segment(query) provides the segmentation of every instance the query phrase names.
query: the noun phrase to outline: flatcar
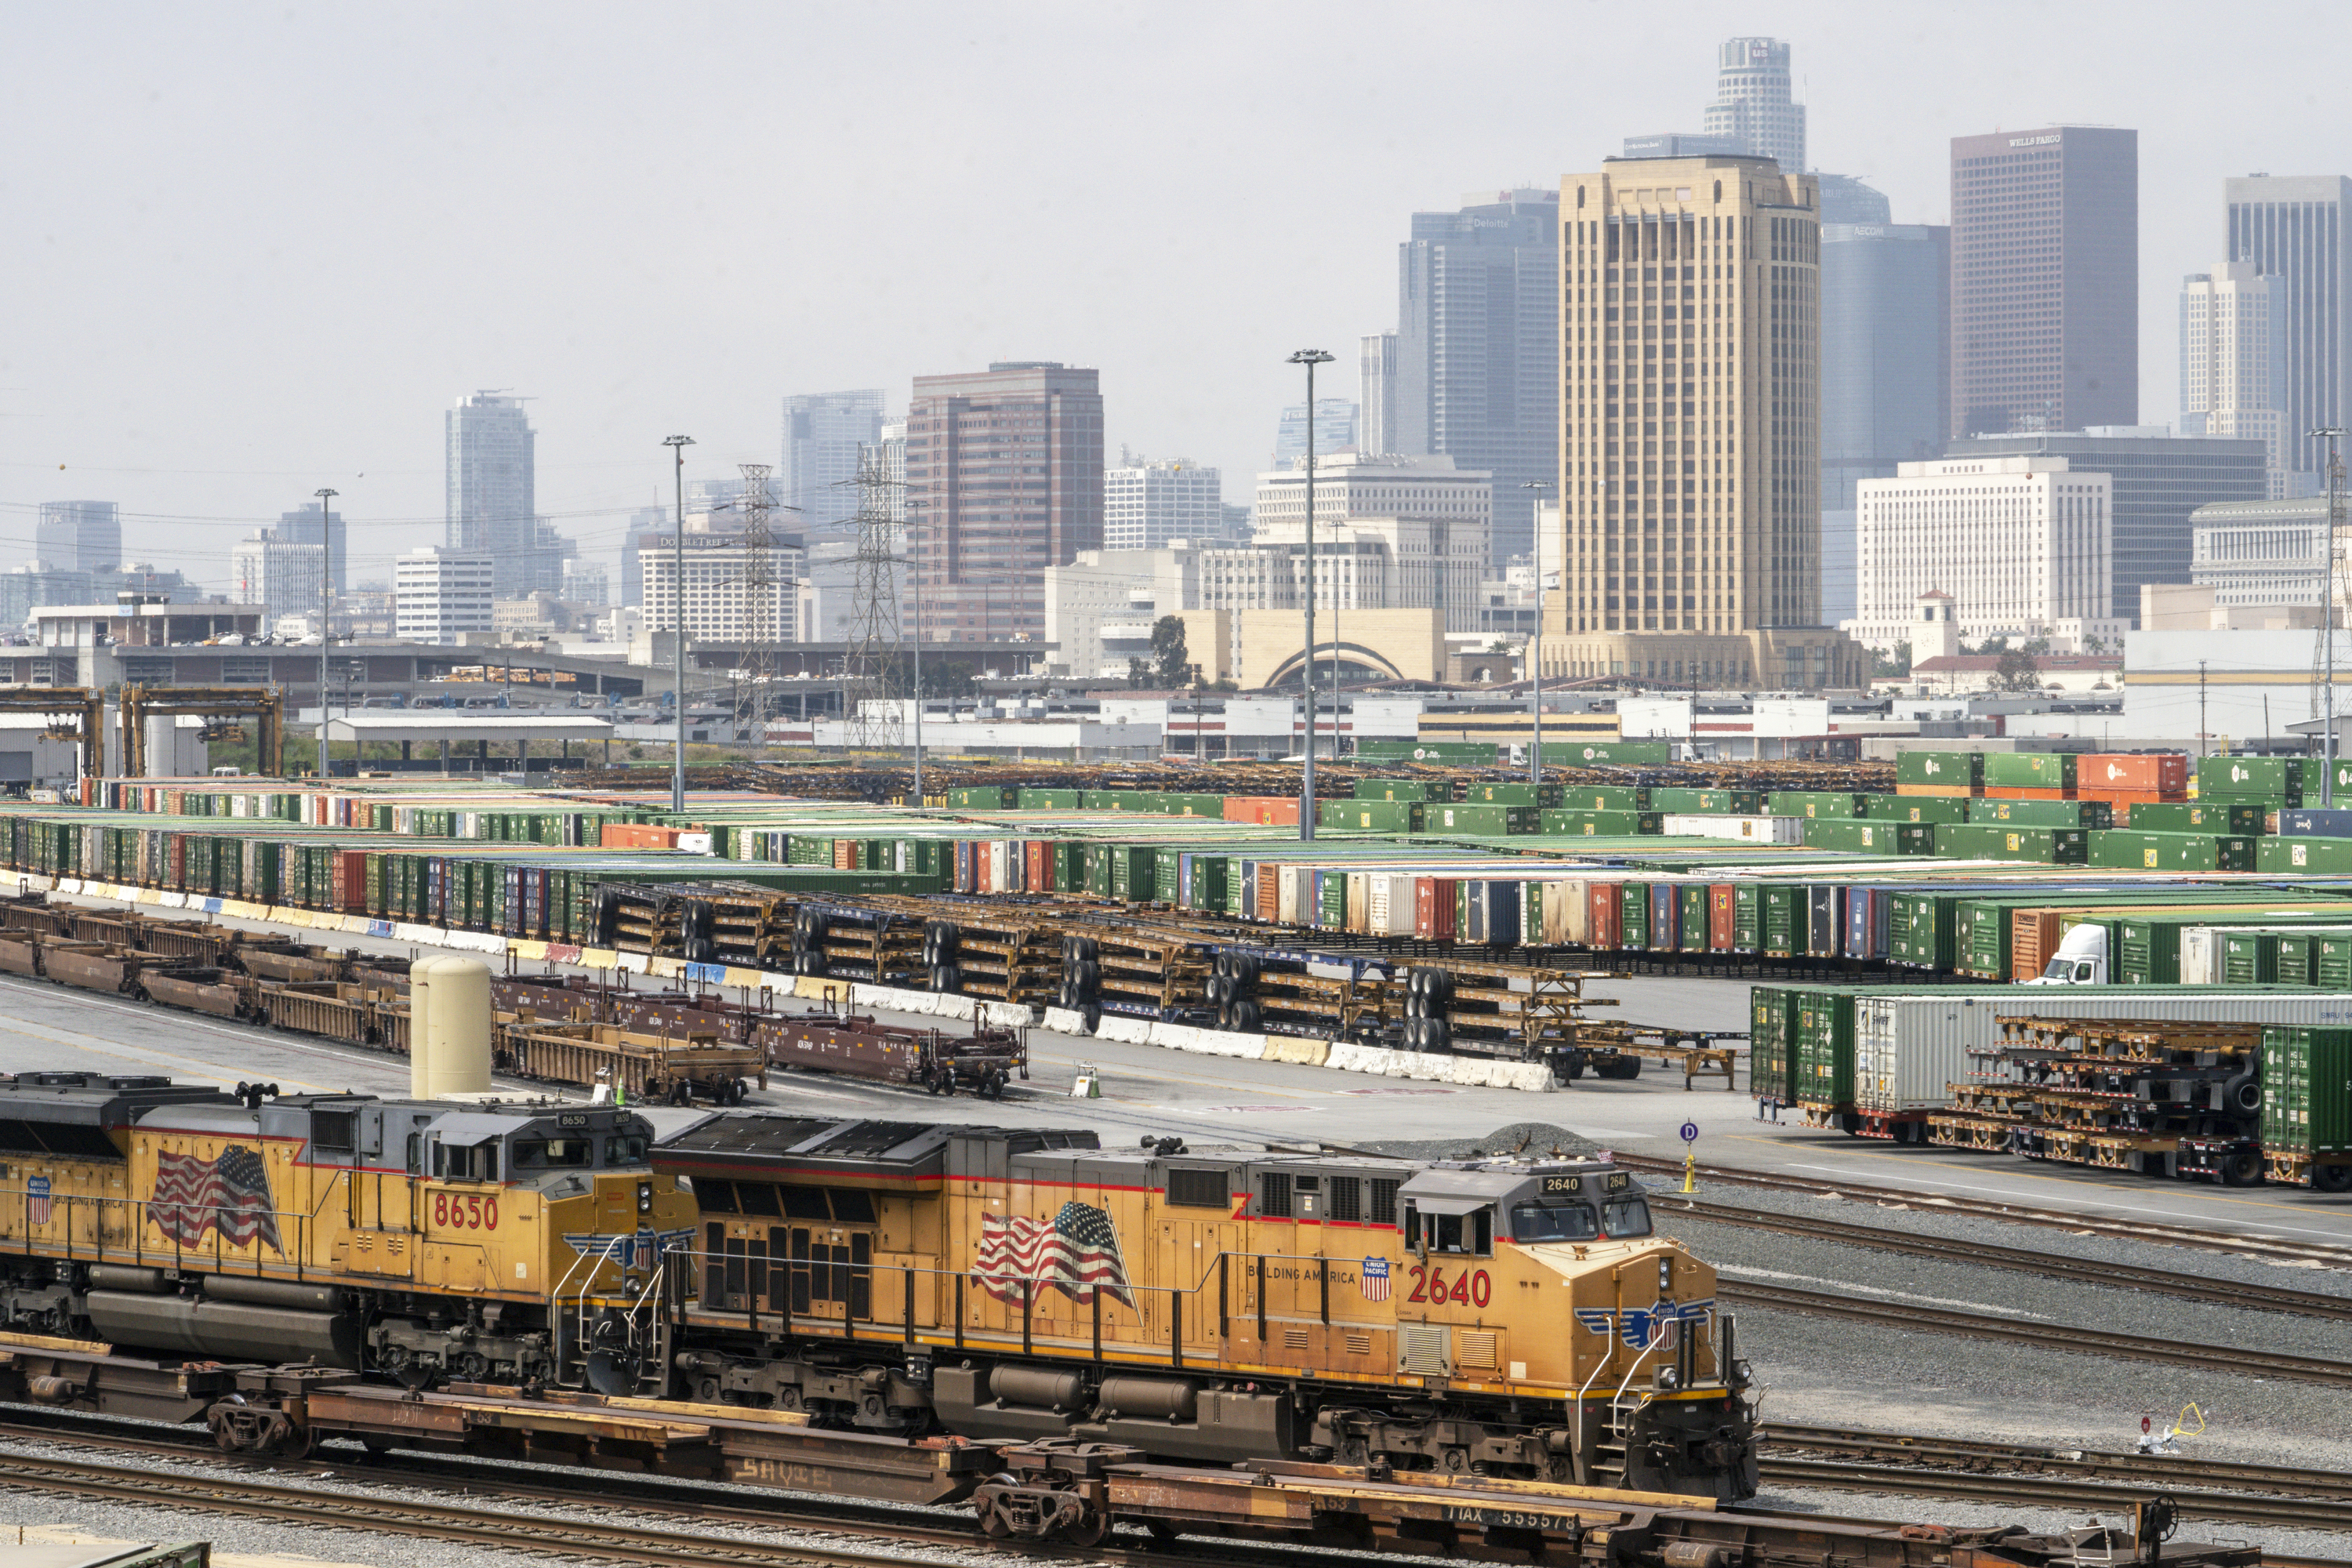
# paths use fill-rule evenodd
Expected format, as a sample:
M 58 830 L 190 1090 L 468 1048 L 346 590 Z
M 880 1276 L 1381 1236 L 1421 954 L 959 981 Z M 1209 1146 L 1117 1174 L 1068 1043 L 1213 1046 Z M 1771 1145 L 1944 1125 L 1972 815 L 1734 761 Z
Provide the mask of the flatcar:
M 977 1439 L 1083 1438 L 1128 1445 L 1169 1460 L 1285 1458 L 1556 1480 L 1730 1499 L 1752 1495 L 1758 1477 L 1751 1384 L 1708 1264 L 1654 1231 L 1643 1192 L 1628 1172 L 1591 1160 L 1412 1162 L 1364 1155 L 1187 1148 L 1172 1138 L 1112 1152 L 1091 1133 L 727 1112 L 683 1125 L 656 1142 L 654 1167 L 693 1189 L 695 1299 L 684 1305 L 676 1361 L 687 1398 L 804 1411 L 826 1423 L 904 1434 L 937 1427 Z
M 387 1100 L 355 1094 L 278 1095 L 268 1087 L 234 1094 L 158 1078 L 54 1072 L 0 1077 L 0 1328 L 225 1361 L 297 1362 L 378 1373 L 416 1385 L 462 1376 L 658 1394 L 667 1388 L 676 1279 L 664 1274 L 663 1253 L 691 1239 L 692 1200 L 647 1162 L 652 1128 L 640 1115 L 611 1106 L 523 1106 Z

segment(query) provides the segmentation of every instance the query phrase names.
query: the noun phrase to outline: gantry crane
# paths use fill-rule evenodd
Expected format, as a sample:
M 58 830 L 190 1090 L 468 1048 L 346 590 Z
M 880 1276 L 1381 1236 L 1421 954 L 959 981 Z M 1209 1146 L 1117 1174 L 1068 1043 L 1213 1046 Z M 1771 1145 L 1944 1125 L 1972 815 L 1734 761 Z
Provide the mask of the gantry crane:
M 151 717 L 203 716 L 208 720 L 204 737 L 208 741 L 232 741 L 244 739 L 239 719 L 252 718 L 257 731 L 257 767 L 268 775 L 283 774 L 283 701 L 279 691 L 266 688 L 150 687 L 126 684 L 121 694 L 121 759 L 124 777 L 145 777 L 144 721 Z
M 103 776 L 103 693 L 97 689 L 76 687 L 0 687 L 0 712 L 39 713 L 50 721 L 42 739 L 76 742 L 80 747 L 79 776 L 94 779 Z

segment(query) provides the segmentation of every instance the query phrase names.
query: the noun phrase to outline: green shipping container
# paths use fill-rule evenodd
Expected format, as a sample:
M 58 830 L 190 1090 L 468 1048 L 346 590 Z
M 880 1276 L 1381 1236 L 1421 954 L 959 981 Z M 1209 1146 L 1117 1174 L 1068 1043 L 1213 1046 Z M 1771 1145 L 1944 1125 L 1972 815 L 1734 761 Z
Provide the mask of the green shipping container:
M 1447 801 L 1452 799 L 1452 784 L 1446 780 L 1375 779 L 1368 778 L 1356 781 L 1353 797 L 1359 800 L 1371 800 L 1409 802 Z
M 1366 761 L 1413 761 L 1428 764 L 1486 767 L 1496 765 L 1497 747 L 1490 742 L 1423 741 L 1416 740 L 1363 740 L 1358 742 L 1354 755 Z
M 2244 840 L 2255 846 L 2255 868 L 2264 874 L 2313 872 L 2327 874 L 2352 873 L 2352 837 L 2285 837 L 2264 836 Z
M 1899 751 L 1896 759 L 1896 783 L 1950 788 L 1965 784 L 1974 791 L 1981 789 L 1984 782 L 1984 753 L 1979 752 L 1916 749 Z
M 1564 808 L 1541 811 L 1538 830 L 1545 835 L 1598 837 L 1629 837 L 1660 834 L 1663 830 L 1663 813 Z
M 1578 786 L 1559 798 L 1545 804 L 1572 810 L 1595 811 L 1639 811 L 1654 809 L 1648 788 L 1630 786 Z
M 1807 991 L 1797 994 L 1791 1100 L 1806 1105 L 1846 1109 L 1854 1103 L 1854 997 L 1848 992 Z
M 2315 984 L 2324 989 L 2352 991 L 2352 935 L 2322 934 L 2318 940 L 2315 959 Z
M 1433 808 L 1423 800 L 1341 799 L 1318 801 L 1318 825 L 1347 830 L 1410 834 L 1423 831 L 1425 813 Z
M 2114 980 L 2126 984 L 2178 984 L 2179 980 L 2179 936 L 2184 921 L 2175 919 L 2126 920 L 2120 923 Z
M 1076 790 L 1021 788 L 1017 795 L 1017 807 L 1024 810 L 1075 810 L 1082 808 L 1082 792 Z
M 2057 864 L 2084 864 L 2089 857 L 2089 841 L 2095 836 L 2075 829 L 1970 824 L 1936 826 L 1935 853 L 1939 857 Z
M 1768 796 L 1767 810 L 1769 815 L 1819 818 L 1854 818 L 1864 816 L 1864 795 L 1841 792 L 1778 791 Z
M 1982 778 L 1987 792 L 2006 788 L 2055 788 L 2071 789 L 2076 786 L 2077 759 L 2074 753 L 2021 752 L 1985 753 Z
M 1646 883 L 1629 881 L 1621 886 L 1620 939 L 1619 945 L 1621 951 L 1646 951 L 1651 948 L 1650 918 L 1651 902 Z
M 2278 982 L 2278 938 L 2276 933 L 2263 932 L 2229 933 L 2222 938 L 2221 984 L 2234 985 L 2269 984 Z
M 1562 805 L 1563 784 L 1549 783 L 1540 785 L 1525 782 L 1485 782 L 1469 784 L 1465 788 L 1464 799 L 1470 802 L 1547 807 Z
M 1572 765 L 1581 763 L 1650 765 L 1664 764 L 1672 761 L 1670 742 L 1610 742 L 1572 740 L 1565 742 L 1553 742 L 1554 754 Z
M 1786 1101 L 1790 1099 L 1790 1066 L 1792 1051 L 1796 1010 L 1792 1003 L 1796 993 L 1789 988 L 1759 984 L 1751 988 L 1751 1093 L 1758 1098 Z
M 2283 1152 L 2340 1153 L 2352 1150 L 2352 1028 L 2272 1026 L 2263 1029 L 2262 1140 L 2266 1148 Z
M 2108 802 L 2028 799 L 1986 796 L 1956 803 L 1968 806 L 1967 821 L 1973 824 L 2004 824 L 2021 826 L 2075 828 L 2085 830 L 2103 830 L 2113 826 L 2113 805 Z
M 2198 760 L 2196 776 L 2198 795 L 2201 801 L 2231 796 L 2277 798 L 2294 796 L 2288 804 L 2299 805 L 2305 788 L 2305 759 L 2294 757 L 2208 757 Z M 2319 773 L 2315 763 L 2309 779 L 2315 786 Z
M 2258 836 L 2267 831 L 2268 812 L 2261 805 L 2223 801 L 2203 801 L 2189 803 L 2154 803 L 2132 806 L 2126 826 L 2134 831 L 2189 832 L 2236 836 Z
M 2276 939 L 2276 974 L 2279 984 L 2310 985 L 2316 984 L 2317 958 L 2320 937 L 2316 932 L 2280 932 Z
M 2090 864 L 2103 868 L 2207 871 L 2251 871 L 2256 869 L 2256 846 L 2274 841 L 2240 836 L 2162 832 L 2144 833 L 2126 828 L 2090 834 Z
M 1971 800 L 1964 797 L 1911 796 L 1873 794 L 1864 797 L 1864 817 L 1871 820 L 1926 824 L 1959 823 L 1968 821 Z
M 1684 786 L 1652 786 L 1647 790 L 1649 809 L 1677 815 L 1722 815 L 1756 816 L 1764 814 L 1765 792 L 1759 790 L 1708 788 Z
M 1733 951 L 1754 955 L 1762 950 L 1762 900 L 1759 888 L 1754 882 L 1743 881 L 1736 885 L 1734 894 Z
M 1937 828 L 1927 824 L 1822 817 L 1803 821 L 1803 842 L 1806 847 L 1851 853 L 1882 855 L 1932 853 Z
M 1788 957 L 1804 953 L 1807 946 L 1809 908 L 1806 890 L 1802 886 L 1766 885 L 1760 889 L 1761 922 L 1761 952 L 1768 956 Z
M 1943 971 L 1951 969 L 1955 957 L 1955 922 L 1958 896 L 1923 892 L 1895 893 L 1889 904 L 1889 956 L 1896 964 Z
M 1531 833 L 1539 831 L 1539 809 L 1530 806 L 1479 804 L 1432 805 L 1424 814 L 1425 832 L 1497 836 Z

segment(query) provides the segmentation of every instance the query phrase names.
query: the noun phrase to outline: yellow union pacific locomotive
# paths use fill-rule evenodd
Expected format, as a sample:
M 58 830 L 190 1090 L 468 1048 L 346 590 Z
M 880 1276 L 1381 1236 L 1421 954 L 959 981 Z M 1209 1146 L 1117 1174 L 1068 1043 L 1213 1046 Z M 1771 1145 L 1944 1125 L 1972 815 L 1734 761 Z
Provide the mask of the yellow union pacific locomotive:
M 661 1256 L 690 1237 L 692 1201 L 646 1163 L 651 1129 L 640 1116 L 608 1106 L 520 1109 L 250 1090 L 239 1095 L 155 1079 L 48 1072 L 0 1080 L 0 1327 L 225 1360 L 298 1361 L 386 1373 L 412 1384 L 484 1377 L 659 1394 L 667 1382 L 675 1277 L 665 1277 Z
M 1130 1152 L 1103 1151 L 1091 1133 L 823 1120 L 739 1111 L 710 1116 L 661 1141 L 655 1168 L 688 1179 L 698 1208 L 696 1300 L 686 1305 L 677 1360 L 688 1397 L 782 1407 L 876 1430 L 945 1429 L 979 1438 L 1082 1438 L 1131 1445 L 1165 1458 L 1223 1461 L 1284 1457 L 1541 1479 L 1737 1499 L 1755 1490 L 1754 1414 L 1711 1267 L 1654 1231 L 1643 1195 L 1626 1172 L 1592 1161 L 1415 1163 L 1352 1154 L 1198 1150 L 1164 1139 Z

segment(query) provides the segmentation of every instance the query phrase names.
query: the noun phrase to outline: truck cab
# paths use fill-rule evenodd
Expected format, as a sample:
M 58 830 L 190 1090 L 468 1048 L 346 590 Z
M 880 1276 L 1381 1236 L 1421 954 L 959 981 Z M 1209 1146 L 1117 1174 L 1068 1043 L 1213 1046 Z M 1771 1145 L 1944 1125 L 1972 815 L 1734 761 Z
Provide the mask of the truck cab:
M 2095 922 L 2084 922 L 2068 931 L 2039 977 L 2021 983 L 2030 986 L 2106 984 L 2109 979 L 2109 940 L 2106 927 Z

